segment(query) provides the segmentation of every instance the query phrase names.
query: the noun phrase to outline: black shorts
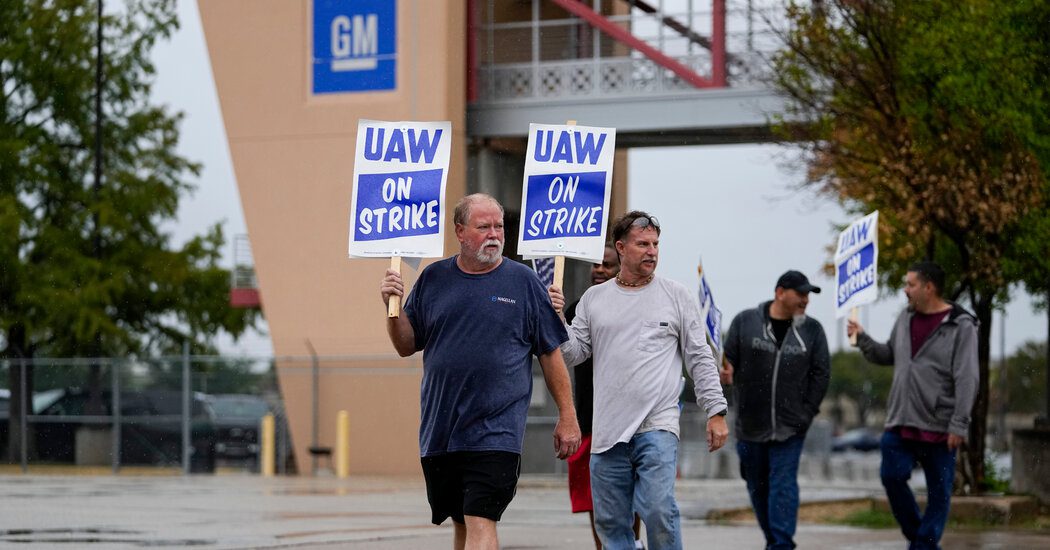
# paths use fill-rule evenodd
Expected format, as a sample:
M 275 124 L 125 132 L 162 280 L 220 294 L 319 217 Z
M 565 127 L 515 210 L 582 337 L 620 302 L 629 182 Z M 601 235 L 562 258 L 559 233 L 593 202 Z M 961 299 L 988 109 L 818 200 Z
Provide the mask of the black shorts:
M 432 510 L 432 523 L 439 525 L 450 516 L 456 523 L 464 524 L 464 515 L 477 516 L 498 522 L 515 494 L 517 481 L 520 474 L 520 454 L 500 451 L 467 451 L 420 458 L 426 483 L 428 500 Z

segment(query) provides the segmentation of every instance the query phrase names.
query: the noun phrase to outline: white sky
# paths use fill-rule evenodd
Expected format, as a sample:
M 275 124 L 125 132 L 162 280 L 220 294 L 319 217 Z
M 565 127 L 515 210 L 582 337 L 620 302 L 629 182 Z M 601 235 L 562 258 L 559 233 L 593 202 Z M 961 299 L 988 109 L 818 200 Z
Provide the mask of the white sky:
M 726 327 L 735 314 L 772 297 L 775 281 L 786 269 L 799 269 L 825 292 L 811 295 L 809 314 L 824 323 L 832 350 L 845 338 L 834 317 L 833 281 L 820 272 L 826 259 L 825 247 L 837 239 L 833 224 L 850 221 L 838 206 L 807 191 L 795 191 L 801 176 L 781 169 L 782 152 L 773 146 L 741 145 L 637 149 L 629 152 L 628 207 L 646 210 L 659 217 L 662 227 L 660 273 L 695 288 L 697 284 L 697 262 L 701 255 L 716 302 L 723 311 Z M 154 89 L 154 100 L 184 112 L 179 150 L 184 156 L 204 164 L 196 193 L 182 201 L 178 223 L 171 229 L 177 243 L 201 232 L 214 223 L 221 223 L 230 244 L 234 235 L 247 233 L 201 25 L 195 0 L 178 0 L 181 28 L 170 42 L 160 43 L 153 54 L 158 73 Z M 1044 340 L 1047 334 L 1046 314 L 1033 312 L 1030 297 L 1019 290 L 1007 309 L 1006 348 L 1010 352 L 1027 340 Z M 899 291 L 862 310 L 861 321 L 876 339 L 886 339 L 893 321 L 905 303 Z M 238 343 L 224 337 L 219 344 L 223 353 L 272 354 L 272 344 L 264 333 L 246 335 Z M 992 341 L 993 358 L 1000 356 L 1000 316 L 996 316 Z M 226 266 L 232 265 L 232 243 L 226 254 Z

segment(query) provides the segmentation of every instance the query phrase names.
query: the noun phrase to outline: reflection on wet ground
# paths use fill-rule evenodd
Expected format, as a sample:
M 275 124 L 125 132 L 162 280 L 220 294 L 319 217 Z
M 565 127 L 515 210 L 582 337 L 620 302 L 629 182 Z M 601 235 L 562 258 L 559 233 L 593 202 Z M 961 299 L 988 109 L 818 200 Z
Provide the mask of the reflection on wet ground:
M 52 529 L 20 529 L 0 530 L 0 543 L 64 545 L 71 548 L 78 544 L 100 544 L 107 543 L 146 547 L 174 547 L 215 545 L 216 541 L 199 539 L 175 539 L 165 540 L 136 538 L 141 532 L 123 530 L 90 528 L 80 529 L 54 528 Z
M 352 477 L 347 479 L 295 477 L 263 478 L 248 475 L 169 477 L 34 475 L 0 475 L 0 548 L 21 544 L 33 548 L 86 548 L 93 550 L 150 547 L 203 547 L 219 549 L 267 548 L 412 550 L 451 547 L 452 531 L 448 521 L 442 526 L 431 526 L 425 488 L 420 477 Z M 594 547 L 586 514 L 571 514 L 564 478 L 525 476 L 499 527 L 502 548 L 516 550 Z M 676 488 L 683 511 L 683 537 L 686 548 L 733 546 L 741 548 L 762 547 L 762 534 L 753 523 L 716 524 L 700 519 L 710 510 L 748 506 L 742 480 L 681 480 Z M 801 548 L 875 550 L 904 548 L 904 541 L 896 529 L 875 530 L 823 525 L 801 525 L 796 539 Z M 1001 531 L 949 531 L 943 542 L 945 548 L 978 549 L 1050 547 L 1050 538 L 1041 532 Z M 882 491 L 877 485 L 852 483 L 838 486 L 803 486 L 803 499 L 833 500 Z

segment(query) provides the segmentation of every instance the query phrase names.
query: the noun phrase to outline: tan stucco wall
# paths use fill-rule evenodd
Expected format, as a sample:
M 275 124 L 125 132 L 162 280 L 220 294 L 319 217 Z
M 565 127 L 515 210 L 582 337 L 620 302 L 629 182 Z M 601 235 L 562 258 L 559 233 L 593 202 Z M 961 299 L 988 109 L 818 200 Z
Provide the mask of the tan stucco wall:
M 452 120 L 453 136 L 446 200 L 453 202 L 464 194 L 465 154 L 465 3 L 461 0 L 426 0 L 425 16 L 418 0 L 398 1 L 397 90 L 388 92 L 311 95 L 311 3 L 307 0 L 198 0 L 262 297 L 276 356 L 307 356 L 311 344 L 319 356 L 339 356 L 343 360 L 320 362 L 319 445 L 333 446 L 336 412 L 342 408 L 350 412 L 351 473 L 418 473 L 419 357 L 397 359 L 386 336 L 384 309 L 377 290 L 387 261 L 347 259 L 348 221 L 358 118 L 385 120 Z M 309 472 L 312 423 L 310 362 L 278 360 L 278 377 L 288 414 L 297 462 L 302 472 Z M 446 254 L 457 248 L 453 230 L 446 224 Z

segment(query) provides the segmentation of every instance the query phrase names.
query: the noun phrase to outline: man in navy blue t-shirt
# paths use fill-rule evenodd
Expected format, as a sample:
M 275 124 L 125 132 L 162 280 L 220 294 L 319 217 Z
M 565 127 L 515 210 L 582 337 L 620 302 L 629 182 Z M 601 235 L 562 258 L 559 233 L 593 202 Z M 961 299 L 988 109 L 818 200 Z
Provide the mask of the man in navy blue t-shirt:
M 514 495 L 519 472 L 526 417 L 532 390 L 532 354 L 538 357 L 548 388 L 559 408 L 559 421 L 554 430 L 554 448 L 559 459 L 571 456 L 579 447 L 581 436 L 572 401 L 570 381 L 559 347 L 568 338 L 564 327 L 551 305 L 546 290 L 531 269 L 502 257 L 504 238 L 503 209 L 495 199 L 482 193 L 464 197 L 454 209 L 455 231 L 461 247 L 460 253 L 425 268 L 404 303 L 404 314 L 387 321 L 388 334 L 399 355 L 407 357 L 422 349 L 424 368 L 421 392 L 420 452 L 434 524 L 439 524 L 451 516 L 455 527 L 454 548 L 498 548 L 496 524 Z M 388 269 L 380 290 L 385 304 L 393 296 L 404 296 L 405 288 L 399 273 Z

